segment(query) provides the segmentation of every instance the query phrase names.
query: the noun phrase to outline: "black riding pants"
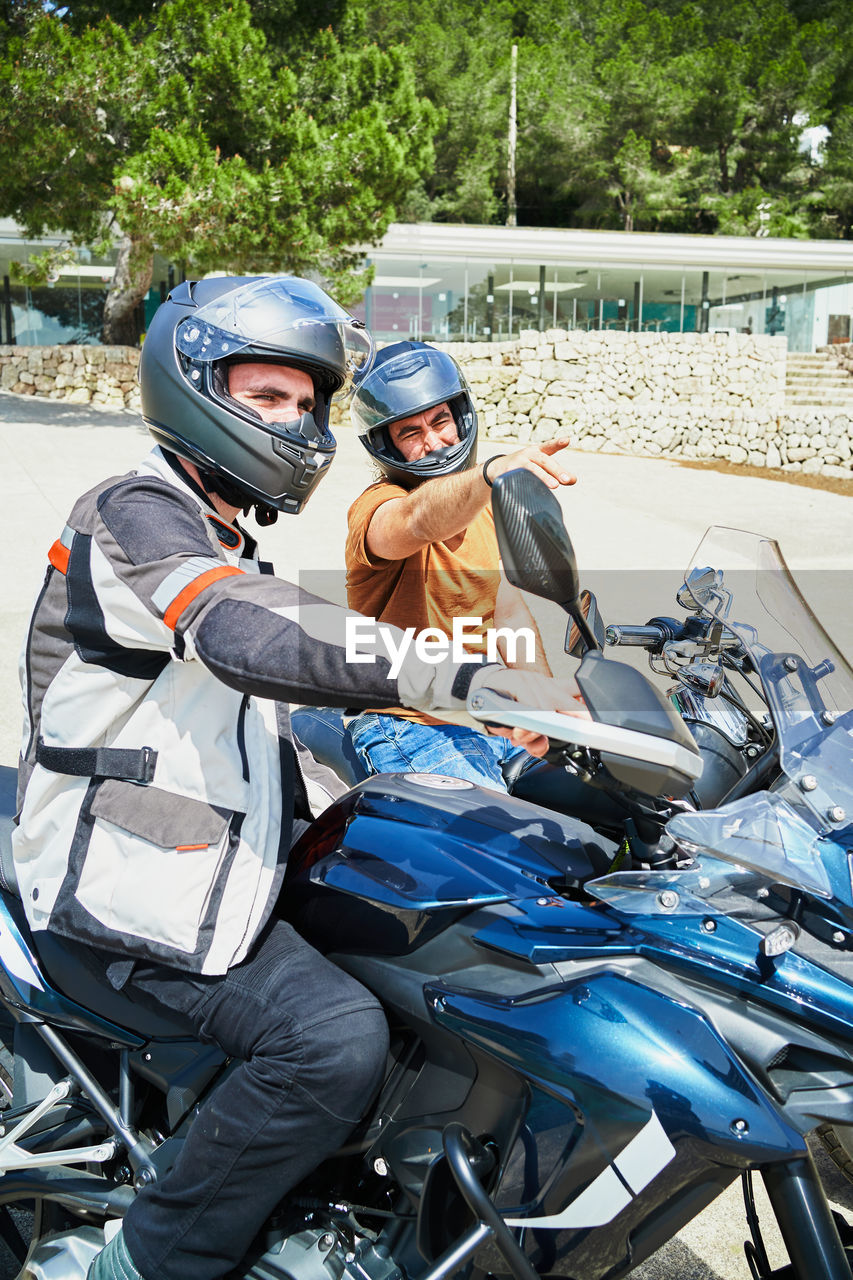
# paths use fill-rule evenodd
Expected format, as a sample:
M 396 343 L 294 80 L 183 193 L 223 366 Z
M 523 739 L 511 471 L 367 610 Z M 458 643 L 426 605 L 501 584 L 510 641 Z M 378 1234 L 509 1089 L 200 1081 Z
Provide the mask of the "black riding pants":
M 189 1027 L 202 1042 L 215 1044 L 241 1062 L 215 1089 L 192 1124 L 174 1166 L 160 1182 L 143 1190 L 124 1219 L 125 1239 L 134 1264 L 146 1280 L 216 1280 L 236 1265 L 281 1198 L 342 1143 L 376 1094 L 386 1061 L 389 1034 L 380 1005 L 366 989 L 310 947 L 287 923 L 276 921 L 266 928 L 247 959 L 223 976 L 199 977 L 149 963 L 137 963 L 124 989 L 128 996 L 152 1007 L 164 1006 L 185 1016 Z

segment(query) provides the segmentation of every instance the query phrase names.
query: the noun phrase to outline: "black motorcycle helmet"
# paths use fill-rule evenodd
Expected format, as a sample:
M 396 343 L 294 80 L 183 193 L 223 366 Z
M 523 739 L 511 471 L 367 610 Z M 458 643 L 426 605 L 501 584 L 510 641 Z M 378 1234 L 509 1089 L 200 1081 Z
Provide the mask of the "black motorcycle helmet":
M 476 464 L 477 415 L 468 385 L 460 368 L 450 356 L 424 343 L 405 341 L 386 346 L 376 356 L 371 366 L 356 376 L 350 410 L 352 420 L 362 443 L 388 479 L 406 488 L 412 488 L 427 479 L 464 471 Z M 435 451 L 416 461 L 407 461 L 391 440 L 387 427 L 398 419 L 410 416 L 447 401 L 453 415 L 459 438 L 458 443 Z
M 330 466 L 337 446 L 329 427 L 330 402 L 359 365 L 369 365 L 373 347 L 365 330 L 314 283 L 294 276 L 226 277 L 184 282 L 173 290 L 154 315 L 142 348 L 139 367 L 142 415 L 156 441 L 167 450 L 198 465 L 207 492 L 215 492 L 232 505 L 255 510 L 259 524 L 273 523 L 279 511 L 298 514 Z M 314 411 L 293 420 L 270 423 L 228 394 L 228 365 L 236 361 L 256 361 L 287 365 L 307 372 L 312 378 L 316 401 Z

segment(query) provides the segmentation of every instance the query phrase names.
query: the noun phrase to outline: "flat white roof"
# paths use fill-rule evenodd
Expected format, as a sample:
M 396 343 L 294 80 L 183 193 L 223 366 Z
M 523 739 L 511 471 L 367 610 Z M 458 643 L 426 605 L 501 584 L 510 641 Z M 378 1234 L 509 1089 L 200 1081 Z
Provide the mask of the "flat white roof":
M 373 261 L 387 258 L 416 259 L 425 262 L 466 258 L 500 262 L 549 263 L 593 263 L 603 266 L 674 266 L 717 270 L 743 266 L 760 271 L 804 269 L 836 275 L 853 271 L 853 241 L 693 235 L 523 227 L 512 228 L 490 225 L 427 223 L 407 224 L 393 223 L 378 246 L 362 248 Z

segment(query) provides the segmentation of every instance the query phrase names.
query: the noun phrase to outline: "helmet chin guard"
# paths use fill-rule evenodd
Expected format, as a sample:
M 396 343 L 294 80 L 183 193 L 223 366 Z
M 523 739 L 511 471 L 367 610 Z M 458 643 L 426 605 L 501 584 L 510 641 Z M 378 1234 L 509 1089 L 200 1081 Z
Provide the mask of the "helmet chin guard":
M 373 346 L 363 327 L 312 282 L 295 277 L 224 277 L 180 284 L 156 312 L 143 345 L 139 369 L 143 417 L 153 435 L 162 446 L 189 461 L 216 481 L 211 489 L 232 505 L 255 508 L 260 523 L 271 523 L 279 511 L 298 515 L 332 463 L 337 445 L 328 425 L 331 399 L 343 391 L 355 371 L 370 364 Z M 228 367 L 234 361 L 276 364 L 308 373 L 315 392 L 314 412 L 271 423 L 228 393 Z
M 388 479 L 410 489 L 425 480 L 466 470 L 476 464 L 477 415 L 467 382 L 460 368 L 450 356 L 425 343 L 398 342 L 382 349 L 369 367 L 356 377 L 350 408 L 351 418 L 362 444 Z M 446 402 L 453 415 L 459 439 L 456 443 L 433 451 L 420 459 L 408 461 L 394 445 L 388 429 L 392 423 Z

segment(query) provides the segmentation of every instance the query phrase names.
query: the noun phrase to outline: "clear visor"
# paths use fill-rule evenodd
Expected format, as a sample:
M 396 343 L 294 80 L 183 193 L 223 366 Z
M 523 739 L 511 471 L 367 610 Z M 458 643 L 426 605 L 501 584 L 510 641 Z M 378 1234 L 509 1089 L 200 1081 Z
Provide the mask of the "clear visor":
M 327 366 L 333 362 L 337 368 L 343 363 L 345 380 L 335 397 L 346 394 L 353 379 L 364 375 L 373 360 L 373 342 L 366 329 L 313 282 L 297 277 L 269 277 L 257 280 L 222 296 L 200 308 L 178 326 L 175 341 L 179 352 L 196 362 L 213 362 L 237 355 L 248 348 L 261 347 L 271 351 L 281 350 L 283 359 L 290 355 Z
M 359 436 L 367 436 L 376 428 L 401 418 L 410 416 L 468 391 L 468 384 L 453 360 L 443 352 L 428 348 L 404 352 L 382 363 L 376 364 L 355 378 L 355 392 L 351 405 L 351 417 Z

